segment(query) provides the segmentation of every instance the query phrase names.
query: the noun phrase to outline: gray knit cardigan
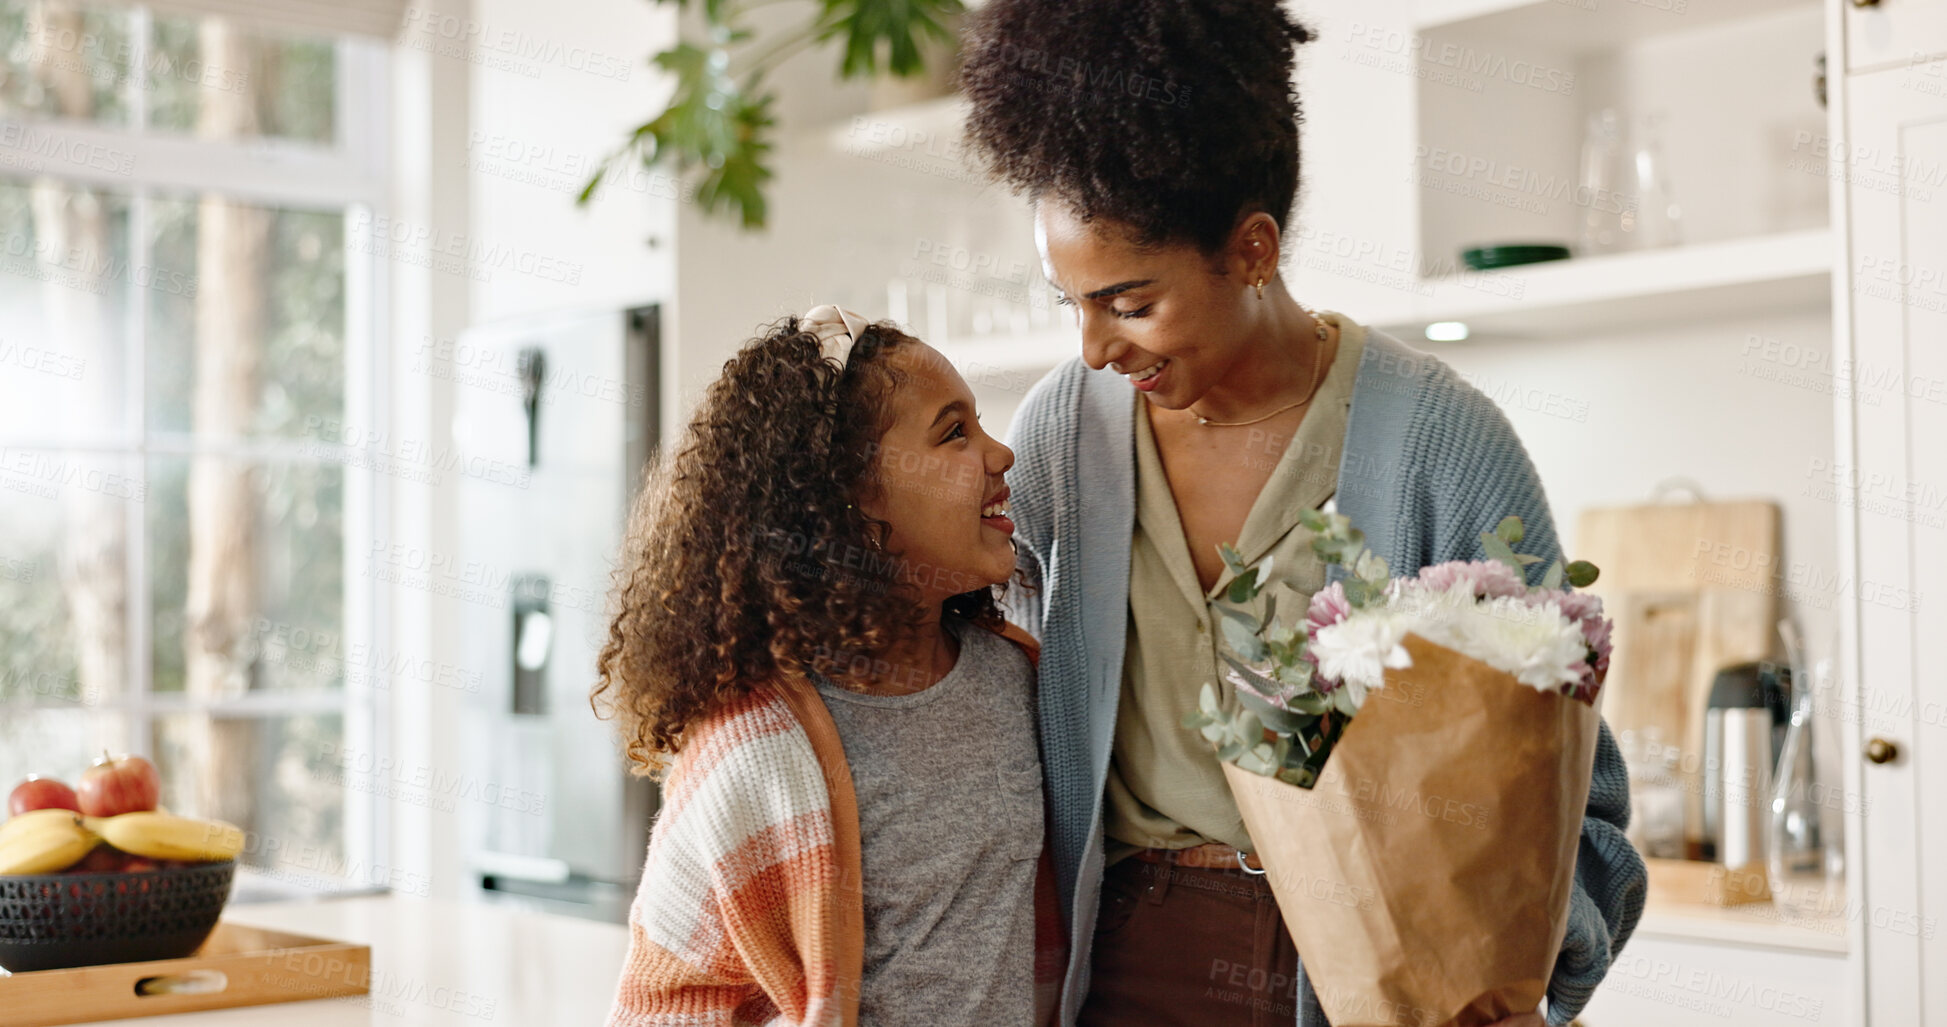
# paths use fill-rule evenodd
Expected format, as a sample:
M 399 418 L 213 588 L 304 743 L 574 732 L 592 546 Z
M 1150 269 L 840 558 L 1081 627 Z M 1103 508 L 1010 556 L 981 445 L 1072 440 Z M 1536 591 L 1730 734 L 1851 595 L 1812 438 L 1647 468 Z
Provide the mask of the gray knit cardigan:
M 1038 383 L 1025 399 L 1009 434 L 1018 461 L 1009 474 L 1020 564 L 1031 588 L 1013 590 L 1007 613 L 1042 641 L 1039 717 L 1055 862 L 1072 941 L 1061 1022 L 1072 1025 L 1088 988 L 1091 944 L 1104 866 L 1103 797 L 1121 688 L 1135 503 L 1134 397 L 1123 378 L 1070 360 Z M 1511 513 L 1525 523 L 1524 550 L 1552 562 L 1561 551 L 1538 474 L 1500 409 L 1441 361 L 1369 328 L 1353 394 L 1334 502 L 1399 575 L 1446 560 L 1485 558 L 1477 536 Z M 1606 724 L 1602 726 L 1579 851 L 1568 929 L 1548 989 L 1548 1021 L 1563 1025 L 1584 1007 L 1641 915 L 1646 889 L 1645 864 L 1624 837 L 1628 816 L 1628 782 L 1619 752 Z M 1307 980 L 1300 985 L 1298 1027 L 1326 1027 L 1327 1021 Z

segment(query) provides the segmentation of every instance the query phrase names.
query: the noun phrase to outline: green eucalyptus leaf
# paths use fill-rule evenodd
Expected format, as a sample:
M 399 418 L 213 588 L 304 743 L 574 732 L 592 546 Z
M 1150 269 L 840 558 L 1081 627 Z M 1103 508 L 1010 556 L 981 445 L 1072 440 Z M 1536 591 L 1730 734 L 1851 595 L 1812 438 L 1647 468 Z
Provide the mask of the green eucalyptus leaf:
M 1512 550 L 1507 543 L 1495 535 L 1483 532 L 1480 537 L 1485 553 L 1488 558 L 1504 563 L 1517 571 L 1521 571 L 1521 564 Z
M 1258 633 L 1261 629 L 1261 622 L 1246 609 L 1223 602 L 1212 603 L 1212 607 L 1220 616 L 1235 622 L 1254 634 Z
M 1254 581 L 1253 575 L 1248 573 L 1237 576 L 1229 585 L 1225 596 L 1230 602 L 1240 604 L 1249 602 L 1255 595 L 1257 590 Z
M 1587 561 L 1577 560 L 1567 565 L 1566 574 L 1570 584 L 1577 588 L 1584 588 L 1596 581 L 1600 572 L 1597 566 Z
M 1346 579 L 1343 583 L 1344 591 L 1349 604 L 1355 608 L 1365 606 L 1370 596 L 1371 590 L 1367 583 L 1358 579 Z
M 1240 576 L 1244 574 L 1248 568 L 1242 557 L 1241 552 L 1229 543 L 1220 543 L 1217 548 L 1226 567 L 1232 574 Z
M 1512 546 L 1521 542 L 1524 536 L 1522 520 L 1517 516 L 1511 515 L 1505 517 L 1499 522 L 1494 530 L 1494 534 Z
M 1555 590 L 1561 587 L 1564 577 L 1564 565 L 1558 560 L 1552 563 L 1545 572 L 1542 582 L 1542 587 L 1551 590 Z
M 1332 694 L 1313 692 L 1288 698 L 1287 703 L 1296 712 L 1313 717 L 1320 716 L 1333 708 Z
M 1301 732 L 1307 727 L 1305 718 L 1274 706 L 1247 692 L 1240 690 L 1236 694 L 1240 704 L 1263 725 L 1282 735 L 1288 735 Z
M 1249 686 L 1268 696 L 1280 695 L 1284 690 L 1273 680 L 1254 668 L 1240 661 L 1228 653 L 1223 653 L 1219 656 L 1232 670 L 1243 678 Z M 1243 692 L 1239 690 L 1238 695 L 1243 696 Z
M 1266 656 L 1264 643 L 1252 632 L 1233 620 L 1226 619 L 1221 622 L 1225 641 L 1241 658 L 1252 663 L 1262 662 Z

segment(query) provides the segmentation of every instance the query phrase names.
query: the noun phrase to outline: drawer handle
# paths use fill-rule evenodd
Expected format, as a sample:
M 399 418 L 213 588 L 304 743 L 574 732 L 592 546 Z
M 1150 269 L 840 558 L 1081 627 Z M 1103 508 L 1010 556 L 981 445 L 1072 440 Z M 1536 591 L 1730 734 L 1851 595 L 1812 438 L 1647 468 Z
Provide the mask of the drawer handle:
M 1899 748 L 1897 744 L 1887 739 L 1876 737 L 1868 740 L 1864 748 L 1865 759 L 1875 764 L 1885 764 L 1896 759 L 1899 754 Z

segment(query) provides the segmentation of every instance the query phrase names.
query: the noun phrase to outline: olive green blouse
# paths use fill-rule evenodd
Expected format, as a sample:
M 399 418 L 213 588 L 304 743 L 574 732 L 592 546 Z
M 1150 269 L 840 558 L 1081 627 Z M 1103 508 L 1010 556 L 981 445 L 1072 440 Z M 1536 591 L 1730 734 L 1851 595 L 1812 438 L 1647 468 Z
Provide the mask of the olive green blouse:
M 1226 589 L 1232 577 L 1227 571 L 1207 594 L 1200 586 L 1141 396 L 1136 395 L 1136 517 L 1131 555 L 1129 621 L 1118 714 L 1106 789 L 1106 858 L 1111 864 L 1144 847 L 1176 849 L 1217 841 L 1250 852 L 1253 848 L 1212 747 L 1201 735 L 1181 725 L 1185 714 L 1195 709 L 1202 684 L 1212 684 L 1227 708 L 1235 708 L 1234 687 L 1224 678 L 1216 616 L 1209 603 Z M 1339 348 L 1306 416 L 1292 437 L 1253 431 L 1246 452 L 1275 466 L 1250 510 L 1236 544 L 1248 564 L 1273 556 L 1273 578 L 1306 599 L 1325 585 L 1325 566 L 1310 549 L 1312 534 L 1297 524 L 1300 511 L 1320 506 L 1334 494 L 1350 405 L 1365 338 L 1363 325 L 1323 310 L 1318 316 L 1340 328 Z M 1302 606 L 1288 597 L 1280 603 L 1280 620 L 1298 616 Z

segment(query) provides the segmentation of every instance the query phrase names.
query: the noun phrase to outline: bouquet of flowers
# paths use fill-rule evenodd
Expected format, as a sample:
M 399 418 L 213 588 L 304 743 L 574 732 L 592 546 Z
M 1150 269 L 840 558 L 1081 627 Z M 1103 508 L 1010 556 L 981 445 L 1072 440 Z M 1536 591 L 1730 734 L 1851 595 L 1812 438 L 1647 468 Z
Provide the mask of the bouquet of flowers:
M 1237 708 L 1227 710 L 1209 685 L 1185 723 L 1212 741 L 1322 1005 L 1335 1027 L 1406 1024 L 1469 1027 L 1538 1008 L 1566 929 L 1569 897 L 1599 722 L 1594 706 L 1609 664 L 1611 627 L 1596 597 L 1564 588 L 1593 583 L 1598 569 L 1585 562 L 1551 564 L 1538 587 L 1526 584 L 1526 569 L 1540 558 L 1515 552 L 1524 531 L 1512 516 L 1481 536 L 1489 560 L 1436 564 L 1397 579 L 1343 515 L 1307 510 L 1300 522 L 1314 535 L 1313 550 L 1346 574 L 1311 598 L 1302 623 L 1280 622 L 1269 563 L 1246 567 L 1233 547 L 1221 547 L 1234 579 L 1217 605 Z

